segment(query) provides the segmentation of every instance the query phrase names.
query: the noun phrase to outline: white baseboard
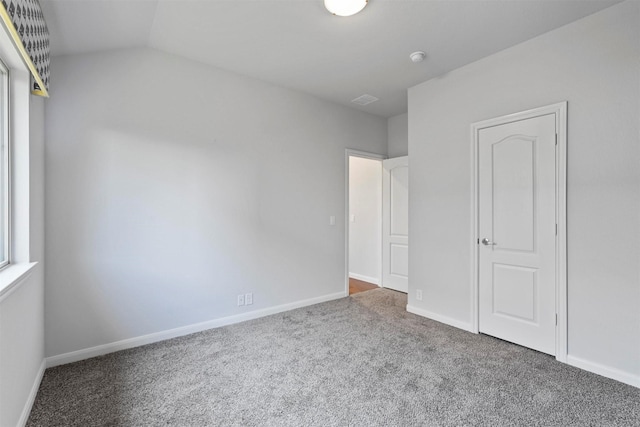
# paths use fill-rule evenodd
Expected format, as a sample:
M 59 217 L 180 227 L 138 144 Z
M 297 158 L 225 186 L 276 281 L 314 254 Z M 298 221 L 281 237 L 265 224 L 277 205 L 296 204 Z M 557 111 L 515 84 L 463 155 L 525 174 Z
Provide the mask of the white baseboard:
M 636 375 L 600 364 L 585 360 L 568 354 L 566 363 L 570 365 L 599 375 L 636 387 L 640 388 L 640 376 Z M 474 333 L 471 324 L 463 322 L 422 309 L 407 304 L 407 311 L 414 314 L 418 315 L 461 329 Z
M 52 367 L 95 357 L 118 351 L 136 347 L 219 327 L 242 322 L 274 314 L 320 303 L 345 297 L 345 291 L 340 292 L 263 309 L 194 324 L 110 343 L 53 356 L 46 358 L 46 367 Z
M 419 308 L 409 305 L 408 304 L 406 308 L 408 312 L 437 321 L 441 323 L 461 329 L 470 332 L 474 333 L 472 324 L 466 322 L 462 322 L 458 320 L 445 316 L 441 315 Z
M 349 277 L 355 279 L 363 281 L 374 284 L 380 286 L 380 280 L 379 278 L 371 277 L 354 273 L 349 272 Z
M 26 402 L 18 422 L 17 426 L 22 427 L 26 425 L 34 403 L 46 368 L 46 359 L 43 359 L 38 371 Z
M 636 375 L 597 363 L 593 362 L 573 356 L 569 355 L 567 357 L 567 364 L 605 377 L 640 388 L 640 376 Z

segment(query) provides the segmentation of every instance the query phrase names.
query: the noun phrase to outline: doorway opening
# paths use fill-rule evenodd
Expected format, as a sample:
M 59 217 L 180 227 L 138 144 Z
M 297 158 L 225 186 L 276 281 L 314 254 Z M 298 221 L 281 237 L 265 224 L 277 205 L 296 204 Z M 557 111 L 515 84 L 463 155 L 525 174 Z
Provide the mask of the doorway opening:
M 382 286 L 382 161 L 384 157 L 372 154 L 348 150 L 346 160 L 347 193 L 346 200 L 346 254 L 347 278 L 346 291 L 348 295 L 377 288 Z
M 407 293 L 408 287 L 408 156 L 387 159 L 383 156 L 351 150 L 346 150 L 346 180 L 345 221 L 346 227 L 345 246 L 346 250 L 345 295 L 378 287 L 383 287 Z

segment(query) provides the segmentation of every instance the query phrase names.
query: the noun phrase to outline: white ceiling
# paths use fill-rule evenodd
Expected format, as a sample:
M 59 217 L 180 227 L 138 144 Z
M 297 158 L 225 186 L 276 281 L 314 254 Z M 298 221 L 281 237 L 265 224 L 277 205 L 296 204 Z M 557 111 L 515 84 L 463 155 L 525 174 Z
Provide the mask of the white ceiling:
M 67 55 L 111 49 L 147 46 L 313 95 L 384 117 L 389 117 L 406 112 L 407 88 L 571 22 L 619 2 L 621 0 L 371 0 L 362 13 L 348 18 L 334 17 L 326 11 L 321 0 L 40 0 L 51 35 L 52 55 Z M 365 106 L 357 106 L 349 101 L 365 93 L 381 99 Z M 424 50 L 428 57 L 423 63 L 413 64 L 408 55 L 415 50 Z

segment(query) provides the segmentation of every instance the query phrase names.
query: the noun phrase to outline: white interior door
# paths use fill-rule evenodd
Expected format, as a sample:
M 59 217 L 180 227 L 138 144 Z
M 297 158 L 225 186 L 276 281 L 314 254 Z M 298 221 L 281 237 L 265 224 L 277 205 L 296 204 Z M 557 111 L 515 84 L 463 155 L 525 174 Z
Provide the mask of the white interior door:
M 408 156 L 383 160 L 383 249 L 382 270 L 383 276 L 382 283 L 384 287 L 407 293 L 408 289 L 408 165 Z
M 549 354 L 555 354 L 556 320 L 556 227 L 555 190 L 556 122 L 554 113 L 506 124 L 480 129 L 478 138 L 479 276 L 479 331 L 484 333 Z

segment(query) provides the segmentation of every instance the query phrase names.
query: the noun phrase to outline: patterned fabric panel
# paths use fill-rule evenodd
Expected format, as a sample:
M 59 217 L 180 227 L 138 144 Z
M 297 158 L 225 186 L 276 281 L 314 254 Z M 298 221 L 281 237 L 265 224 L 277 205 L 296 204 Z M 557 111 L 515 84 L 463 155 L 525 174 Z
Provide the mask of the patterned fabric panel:
M 43 89 L 48 92 L 49 84 L 50 49 L 49 38 L 49 32 L 40 6 L 37 0 L 1 0 L 4 7 L 8 15 L 11 19 L 15 29 L 20 38 L 25 49 L 37 71 L 44 88 L 34 87 L 34 89 Z M 36 76 L 33 77 L 38 80 Z

